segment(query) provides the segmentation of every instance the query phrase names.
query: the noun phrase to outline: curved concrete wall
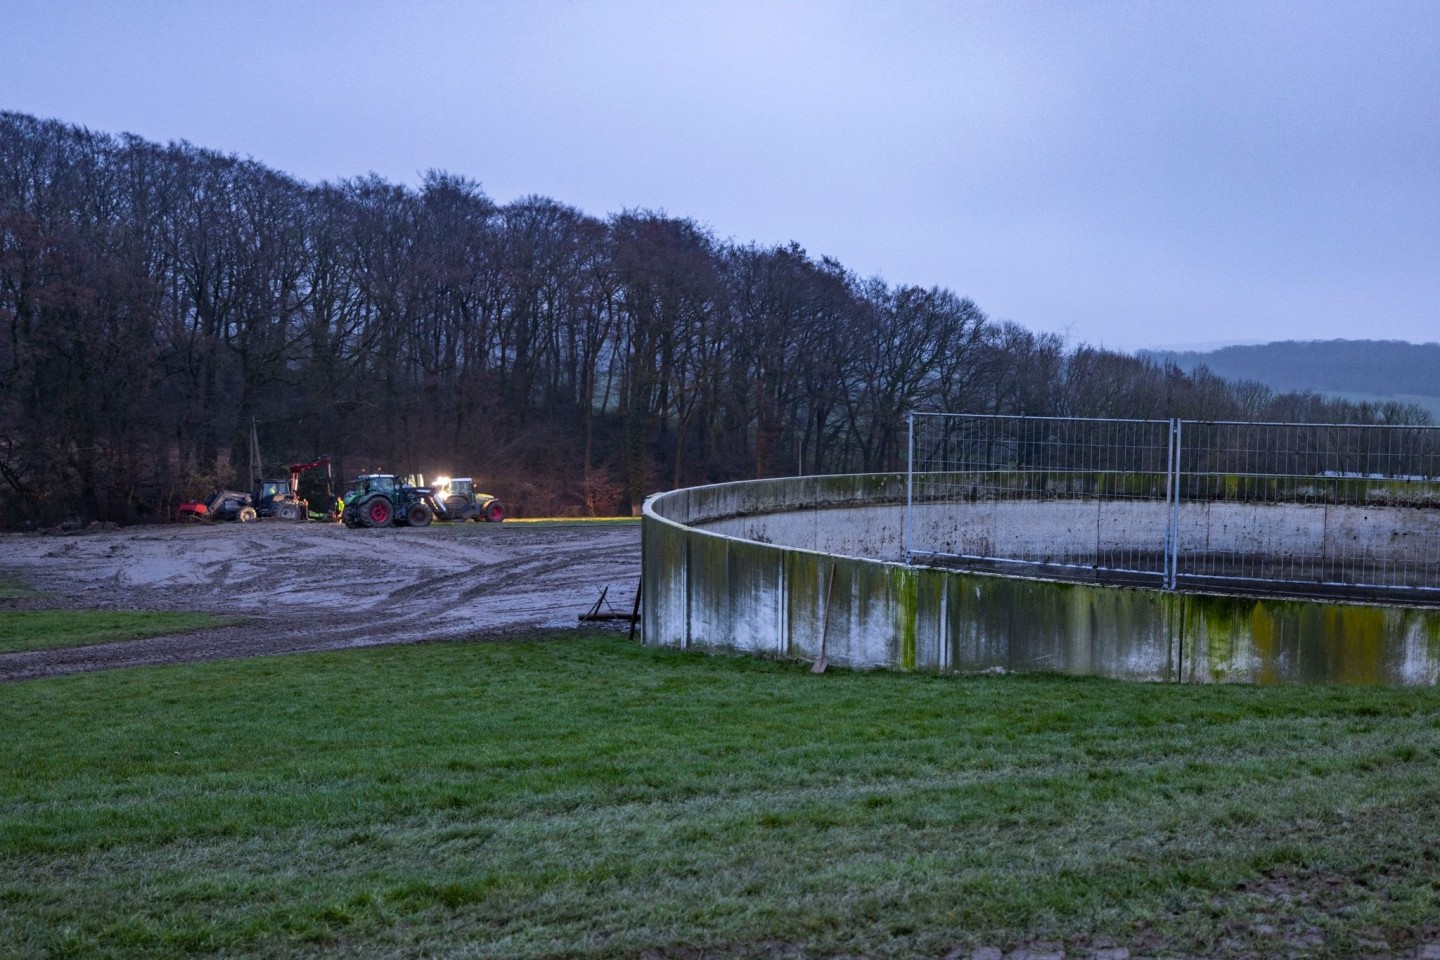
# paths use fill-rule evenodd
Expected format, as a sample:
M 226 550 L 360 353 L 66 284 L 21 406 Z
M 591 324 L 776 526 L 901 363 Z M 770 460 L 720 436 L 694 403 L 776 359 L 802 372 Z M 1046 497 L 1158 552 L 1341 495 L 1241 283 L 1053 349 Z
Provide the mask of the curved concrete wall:
M 1167 592 L 908 566 L 900 562 L 904 475 L 860 475 L 753 481 L 682 490 L 651 497 L 643 508 L 643 637 L 651 644 L 814 660 L 822 649 L 837 665 L 968 672 L 992 669 L 1051 671 L 1147 680 L 1433 684 L 1440 680 L 1440 609 Z

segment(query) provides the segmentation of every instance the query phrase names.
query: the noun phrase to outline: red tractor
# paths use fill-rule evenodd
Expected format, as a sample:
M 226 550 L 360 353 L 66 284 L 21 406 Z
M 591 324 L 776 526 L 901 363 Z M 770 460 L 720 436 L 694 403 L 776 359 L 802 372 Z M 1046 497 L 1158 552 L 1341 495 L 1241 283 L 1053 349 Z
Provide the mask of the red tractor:
M 203 501 L 193 501 L 182 503 L 179 508 L 180 519 L 205 522 L 226 521 L 250 522 L 257 519 L 258 514 L 255 508 L 253 494 L 245 492 L 217 488 Z

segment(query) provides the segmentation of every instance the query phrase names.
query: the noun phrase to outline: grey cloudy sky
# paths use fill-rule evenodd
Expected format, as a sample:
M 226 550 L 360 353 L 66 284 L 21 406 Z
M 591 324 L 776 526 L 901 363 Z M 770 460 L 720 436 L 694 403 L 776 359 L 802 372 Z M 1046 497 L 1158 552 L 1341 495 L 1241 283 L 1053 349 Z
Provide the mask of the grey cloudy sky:
M 601 215 L 640 206 L 692 218 L 739 242 L 791 242 L 892 282 L 945 286 L 974 299 L 991 316 L 1117 348 L 1298 338 L 1440 339 L 1440 2 L 866 2 L 388 2 L 332 0 L 245 3 L 1 0 L 0 108 L 247 155 L 309 181 L 374 173 L 411 184 L 430 167 L 471 176 L 500 202 L 538 193 Z

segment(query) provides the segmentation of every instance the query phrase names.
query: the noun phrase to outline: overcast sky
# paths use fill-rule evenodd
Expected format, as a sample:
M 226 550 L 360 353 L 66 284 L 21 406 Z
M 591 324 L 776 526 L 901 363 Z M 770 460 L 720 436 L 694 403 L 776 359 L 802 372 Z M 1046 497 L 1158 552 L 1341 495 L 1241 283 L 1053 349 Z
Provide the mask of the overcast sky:
M 313 182 L 373 173 L 412 184 L 431 167 L 468 175 L 500 202 L 539 193 L 600 216 L 638 206 L 696 219 L 725 239 L 800 245 L 892 283 L 944 286 L 974 299 L 990 316 L 1116 348 L 1288 339 L 1377 338 L 1440 341 L 1440 2 L 938 2 L 380 2 L 341 0 L 236 3 L 0 0 L 0 108 L 240 154 Z

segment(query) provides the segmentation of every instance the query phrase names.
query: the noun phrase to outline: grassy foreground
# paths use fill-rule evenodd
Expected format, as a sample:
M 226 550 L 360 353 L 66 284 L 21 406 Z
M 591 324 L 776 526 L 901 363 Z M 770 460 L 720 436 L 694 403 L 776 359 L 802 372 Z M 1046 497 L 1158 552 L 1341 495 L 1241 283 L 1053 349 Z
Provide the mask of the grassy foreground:
M 0 653 L 53 649 L 111 642 L 190 631 L 238 622 L 205 614 L 137 611 L 0 611 Z
M 942 957 L 957 948 L 1052 942 L 1078 956 L 1115 942 L 1136 954 L 1341 956 L 1440 940 L 1440 694 L 1436 690 L 1183 688 L 1046 677 L 938 678 L 887 673 L 811 675 L 800 666 L 640 649 L 617 639 L 567 636 L 540 642 L 427 645 L 93 674 L 0 686 L 0 936 L 6 955 L 630 957 Z

